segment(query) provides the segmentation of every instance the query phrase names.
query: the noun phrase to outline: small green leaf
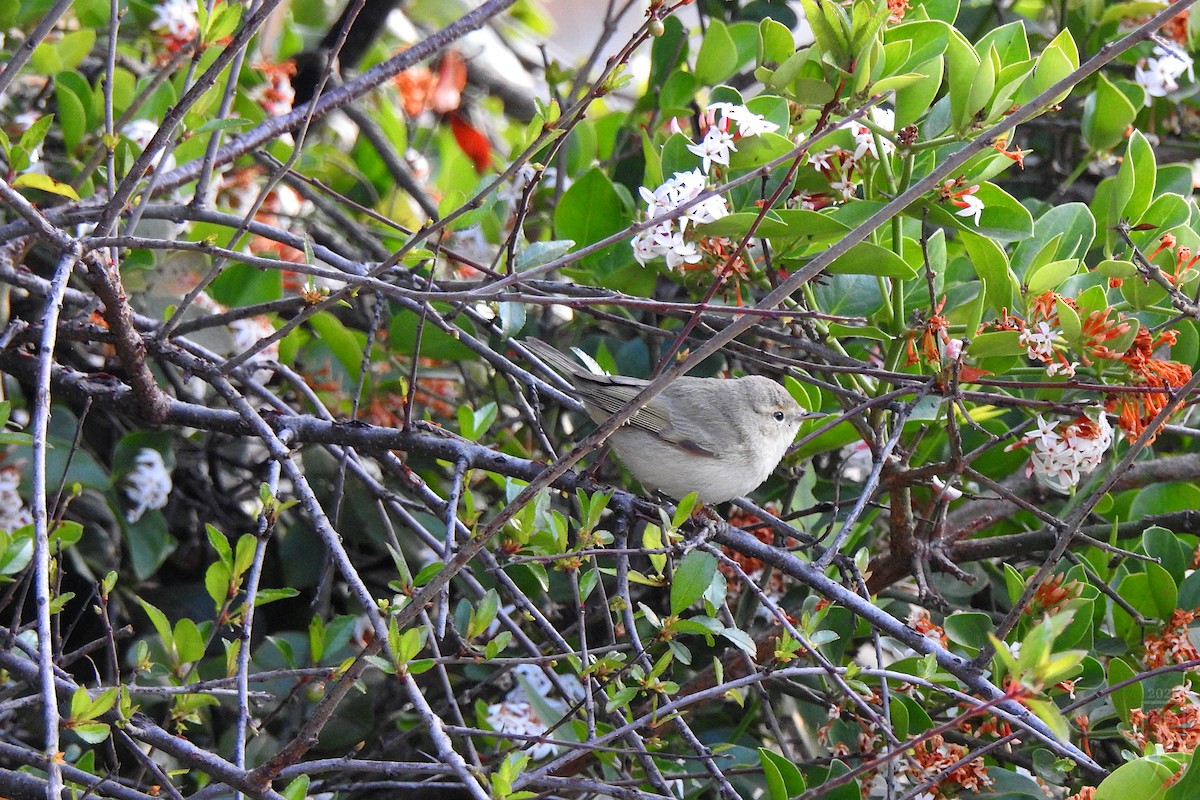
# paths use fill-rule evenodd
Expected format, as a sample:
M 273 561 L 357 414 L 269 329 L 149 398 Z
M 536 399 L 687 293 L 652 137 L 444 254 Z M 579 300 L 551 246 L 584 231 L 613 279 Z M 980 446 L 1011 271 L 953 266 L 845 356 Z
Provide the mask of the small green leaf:
M 41 173 L 25 172 L 10 181 L 13 188 L 29 188 L 67 197 L 74 200 L 81 199 L 73 187 Z
M 259 589 L 255 597 L 254 603 L 256 607 L 262 606 L 279 600 L 288 599 L 298 596 L 298 590 L 288 587 L 283 588 L 263 589 Z
M 672 615 L 676 616 L 700 599 L 710 584 L 717 569 L 717 558 L 710 553 L 699 550 L 692 550 L 686 554 L 674 572 L 671 587 L 671 607 Z
M 305 775 L 300 775 L 286 786 L 281 793 L 285 800 L 304 800 L 308 793 L 309 781 L 309 776 Z
M 98 744 L 106 740 L 110 734 L 110 727 L 107 723 L 90 721 L 74 725 L 72 729 L 81 739 L 90 744 Z

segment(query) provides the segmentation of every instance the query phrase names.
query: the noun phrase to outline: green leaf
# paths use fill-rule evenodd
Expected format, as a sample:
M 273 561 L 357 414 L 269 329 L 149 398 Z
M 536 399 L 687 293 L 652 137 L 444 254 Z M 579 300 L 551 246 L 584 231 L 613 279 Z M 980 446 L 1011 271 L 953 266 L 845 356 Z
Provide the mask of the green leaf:
M 221 562 L 232 568 L 233 562 L 232 551 L 227 538 L 224 533 L 211 524 L 206 524 L 206 534 L 210 544 L 216 552 Z
M 755 235 L 776 240 L 781 246 L 784 242 L 814 239 L 841 238 L 851 227 L 825 213 L 800 209 L 774 209 L 763 215 L 757 212 L 735 212 L 713 222 L 697 227 L 707 236 L 742 237 L 749 231 L 751 224 L 762 217 L 755 230 Z
M 740 65 L 736 46 L 725 24 L 719 20 L 712 19 L 702 41 L 696 60 L 695 73 L 696 77 L 701 84 L 712 85 L 719 83 L 734 73 Z
M 520 251 L 516 258 L 515 267 L 518 272 L 526 271 L 537 268 L 557 260 L 570 251 L 575 244 L 574 239 L 545 241 L 531 243 Z
M 436 325 L 426 324 L 422 330 L 420 355 L 424 357 L 454 361 L 468 360 L 476 357 L 474 351 L 461 342 L 457 336 L 443 330 Z M 416 335 L 419 318 L 417 314 L 405 311 L 393 314 L 389 329 L 389 344 L 392 352 L 411 354 L 416 348 Z M 469 322 L 460 318 L 455 323 L 467 333 L 474 332 Z M 445 304 L 435 303 L 434 309 L 444 314 L 450 310 Z
M 751 137 L 740 139 L 737 144 L 738 148 L 730 157 L 730 170 L 749 170 L 759 167 L 792 151 L 796 146 L 790 139 L 778 133 L 770 132 Z
M 1078 312 L 1059 296 L 1056 300 L 1056 307 L 1060 325 L 1068 342 L 1078 345 L 1080 341 L 1082 330 L 1082 323 Z
M 1069 75 L 1079 67 L 1079 56 L 1077 47 L 1068 29 L 1064 28 L 1039 55 L 1034 71 L 1022 92 L 1017 98 L 1017 102 L 1024 102 L 1038 95 Z M 1067 91 L 1050 100 L 1051 105 L 1060 103 L 1070 93 Z
M 252 566 L 258 540 L 251 534 L 244 534 L 239 537 L 234 549 L 233 570 L 233 575 L 239 578 Z
M 495 420 L 498 413 L 498 405 L 494 402 L 490 402 L 478 409 L 473 409 L 467 405 L 458 406 L 457 413 L 460 435 L 472 441 L 477 441 L 484 435 Z
M 1138 519 L 1148 516 L 1200 508 L 1200 488 L 1189 482 L 1175 482 L 1171 483 L 1153 483 L 1137 493 L 1130 507 L 1130 519 Z
M 147 615 L 167 650 L 174 650 L 174 635 L 166 615 L 156 607 L 137 596 L 136 600 Z
M 425 566 L 414 576 L 413 581 L 414 586 L 419 587 L 424 586 L 446 566 L 444 562 L 440 561 L 436 561 Z
M 787 26 L 767 16 L 759 23 L 759 37 L 757 57 L 760 64 L 780 64 L 791 56 L 795 51 L 795 42 L 793 33 Z
M 70 717 L 75 718 L 83 718 L 91 704 L 91 698 L 86 688 L 80 685 L 72 695 L 70 706 Z
M 499 596 L 494 589 L 489 589 L 476 607 L 472 609 L 471 618 L 467 630 L 467 638 L 472 639 L 481 636 L 495 619 L 498 612 L 500 603 Z
M 924 197 L 904 213 L 919 219 L 922 209 L 928 209 L 930 220 L 936 224 L 988 236 L 1002 242 L 1018 241 L 1027 238 L 1033 231 L 1033 220 L 1031 214 L 1018 200 L 995 184 L 986 181 L 978 184 L 978 189 L 973 195 L 985 204 L 977 227 L 972 217 L 958 216 L 960 209 L 947 203 L 934 202 Z
M 964 231 L 959 234 L 961 239 L 977 275 L 984 284 L 986 299 L 997 315 L 1003 308 L 1014 309 L 1016 297 L 1020 290 L 1019 282 L 1009 266 L 1008 258 L 1003 248 L 991 239 L 971 232 Z M 972 354 L 976 350 L 972 344 Z
M 74 188 L 51 177 L 42 173 L 24 172 L 11 181 L 12 188 L 29 188 L 67 197 L 74 200 L 80 199 Z
M 818 299 L 818 305 L 825 313 L 850 316 L 868 317 L 875 313 L 883 304 L 883 299 L 880 293 L 877 279 L 871 276 L 854 274 L 836 274 L 814 287 L 814 293 Z
M 233 3 L 223 2 L 217 6 L 213 15 L 204 33 L 203 38 L 206 43 L 215 43 L 231 35 L 238 27 L 241 17 L 241 6 Z
M 175 650 L 181 663 L 189 663 L 198 661 L 203 657 L 205 649 L 204 639 L 195 622 L 188 618 L 183 618 L 176 623 L 174 631 Z
M 852 247 L 849 251 L 832 262 L 827 269 L 828 274 L 862 274 L 897 278 L 908 280 L 916 277 L 917 269 L 891 250 L 868 242 L 860 242 Z
M 585 247 L 626 228 L 632 221 L 631 211 L 626 208 L 612 182 L 599 168 L 593 168 L 582 175 L 564 192 L 554 211 L 554 227 L 556 239 L 575 241 L 579 247 Z M 585 257 L 572 268 L 571 272 L 585 275 L 606 288 L 628 291 L 632 289 L 627 282 L 623 282 L 617 272 L 622 266 L 635 265 L 629 241 L 621 241 Z M 651 276 L 650 288 L 654 284 Z
M 986 115 L 982 113 L 988 106 L 996 86 L 999 69 L 999 58 L 994 48 L 992 48 L 981 54 L 979 65 L 971 82 L 965 111 L 968 113 L 968 117 L 960 122 L 960 128 L 964 129 L 968 128 L 977 121 L 986 121 Z
M 1163 800 L 1192 800 L 1200 795 L 1200 760 L 1193 754 L 1183 775 L 1177 782 L 1170 786 Z
M 283 295 L 281 270 L 264 270 L 244 264 L 234 264 L 225 268 L 211 284 L 209 292 L 216 301 L 230 307 L 241 307 L 280 299 Z
M 1019 341 L 1020 331 L 992 331 L 977 335 L 971 340 L 970 351 L 971 355 L 976 358 L 984 358 L 1002 356 L 1016 356 L 1025 353 L 1026 349 Z
M 802 6 L 814 36 L 816 51 L 835 65 L 844 65 L 850 55 L 849 36 L 849 22 L 843 9 L 831 3 L 814 0 L 802 0 Z
M 732 643 L 752 659 L 757 658 L 757 645 L 752 637 L 744 631 L 738 628 L 725 627 L 721 632 L 721 635 Z
M 110 734 L 110 727 L 107 723 L 99 722 L 85 722 L 73 726 L 72 729 L 79 737 L 89 744 L 98 744 L 106 740 Z
M 329 312 L 319 312 L 311 317 L 308 323 L 316 335 L 327 347 L 352 380 L 357 380 L 362 366 L 365 338 L 345 326 L 339 319 Z M 427 329 L 434 326 L 427 324 Z
M 1178 607 L 1178 589 L 1175 581 L 1167 570 L 1158 564 L 1152 562 L 1145 564 L 1148 586 L 1152 598 L 1155 604 L 1157 618 L 1168 621 Z
M 1038 296 L 1048 291 L 1056 289 L 1065 281 L 1072 276 L 1078 273 L 1081 264 L 1075 258 L 1047 263 L 1025 278 L 1026 292 L 1029 296 Z
M 1098 74 L 1096 87 L 1085 102 L 1081 126 L 1084 140 L 1093 151 L 1109 151 L 1124 141 L 1126 131 L 1136 118 L 1139 109 L 1102 72 Z
M 944 628 L 950 640 L 958 644 L 978 650 L 988 643 L 987 634 L 993 630 L 991 619 L 987 614 L 976 612 L 963 611 L 950 614 L 945 618 Z
M 214 119 L 206 120 L 203 124 L 191 131 L 191 133 L 198 134 L 251 127 L 253 123 L 250 119 L 236 118 Z
M 1170 531 L 1159 526 L 1152 526 L 1143 533 L 1142 542 L 1143 548 L 1147 554 L 1160 559 L 1161 565 L 1177 583 L 1184 579 L 1186 571 L 1190 568 L 1191 551 L 1185 548 L 1177 536 Z M 1184 608 L 1194 608 L 1195 606 L 1180 605 Z
M 107 713 L 114 707 L 118 696 L 118 690 L 114 687 L 103 691 L 90 701 L 84 715 L 89 719 L 94 719 Z M 72 716 L 76 716 L 73 712 Z
M 225 563 L 216 562 L 208 566 L 205 575 L 205 589 L 214 602 L 215 608 L 219 610 L 230 597 L 229 591 L 232 577 L 229 567 Z
M 258 607 L 280 600 L 289 599 L 298 596 L 298 590 L 288 587 L 281 588 L 259 589 L 254 599 L 255 606 Z
M 136 578 L 141 581 L 152 576 L 176 548 L 177 542 L 166 529 L 166 522 L 160 510 L 152 510 L 145 513 L 137 522 L 124 524 L 123 531 L 127 550 Z
M 1132 224 L 1141 222 L 1154 196 L 1156 187 L 1157 164 L 1153 148 L 1141 132 L 1135 129 L 1130 137 L 1122 164 L 1122 170 L 1126 164 L 1132 165 L 1134 176 L 1133 187 L 1121 211 L 1121 216 Z M 1146 221 L 1155 224 L 1161 224 L 1162 220 L 1145 217 Z
M 976 51 L 982 54 L 992 47 L 996 48 L 1001 63 L 1006 66 L 1029 59 L 1030 53 L 1028 41 L 1023 21 L 1014 21 L 987 31 L 976 43 Z
M 1051 701 L 1038 698 L 1027 698 L 1024 703 L 1041 721 L 1045 723 L 1060 741 L 1070 741 L 1070 728 L 1066 720 L 1055 704 Z
M 981 69 L 981 58 L 965 37 L 955 29 L 951 29 L 946 54 L 950 88 L 949 92 L 951 120 L 956 129 L 963 130 L 970 125 L 974 113 L 982 108 L 982 102 L 976 107 L 972 109 L 970 105 L 973 87 L 977 74 Z M 991 86 L 988 90 L 990 95 Z
M 1167 765 L 1156 758 L 1144 757 L 1122 765 L 1104 779 L 1097 789 L 1093 800 L 1128 800 L 1133 797 L 1139 800 L 1162 800 L 1166 797 L 1168 788 L 1173 781 L 1177 767 Z
M 67 150 L 73 150 L 79 145 L 88 129 L 89 122 L 87 108 L 91 101 L 91 92 L 85 81 L 76 72 L 59 73 L 55 80 L 55 95 L 58 106 L 57 116 Z M 81 97 L 80 90 L 84 92 Z
M 939 59 L 945 52 L 949 42 L 950 28 L 944 22 L 935 20 L 913 20 L 889 27 L 884 31 L 885 47 L 887 54 L 886 73 L 891 74 L 898 74 L 912 71 L 914 67 L 935 59 Z
M 64 34 L 57 46 L 58 53 L 60 60 L 60 70 L 74 70 L 78 67 L 91 51 L 96 41 L 96 30 L 89 28 L 81 28 L 81 29 Z
M 671 613 L 676 616 L 700 599 L 710 584 L 717 569 L 717 558 L 710 553 L 699 550 L 692 550 L 686 554 L 674 572 L 671 585 Z
M 768 800 L 786 800 L 802 793 L 807 787 L 803 776 L 795 765 L 782 756 L 767 749 L 760 747 L 758 753 L 766 781 L 768 794 Z
M 413 660 L 420 652 L 424 646 L 427 629 L 423 626 L 411 628 L 404 631 L 398 638 L 398 643 L 395 655 L 399 663 L 405 664 Z
M 1141 681 L 1135 681 L 1127 686 L 1123 686 L 1111 694 L 1112 704 L 1122 721 L 1129 722 L 1129 711 L 1140 709 L 1145 690 L 1142 688 Z M 1109 686 L 1114 686 L 1133 677 L 1135 673 L 1121 658 L 1114 657 L 1109 663 L 1109 671 L 1108 682 Z
M 281 793 L 285 800 L 304 800 L 308 793 L 309 783 L 309 776 L 305 775 L 300 775 L 289 783 L 282 791 Z
M 1054 207 L 1041 214 L 1035 223 L 1033 236 L 1019 243 L 1012 257 L 1012 267 L 1017 275 L 1025 275 L 1040 258 L 1046 261 L 1058 259 L 1084 258 L 1096 240 L 1097 222 L 1090 209 L 1082 203 L 1069 203 Z M 1047 253 L 1048 243 L 1057 242 Z

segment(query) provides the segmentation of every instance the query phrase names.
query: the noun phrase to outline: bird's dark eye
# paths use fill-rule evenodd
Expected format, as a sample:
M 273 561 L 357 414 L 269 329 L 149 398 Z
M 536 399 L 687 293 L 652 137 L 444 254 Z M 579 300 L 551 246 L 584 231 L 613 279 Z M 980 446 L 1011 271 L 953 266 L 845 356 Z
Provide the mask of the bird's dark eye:
M 784 421 L 785 417 L 784 412 L 780 411 L 776 411 L 773 415 L 774 419 L 780 422 Z

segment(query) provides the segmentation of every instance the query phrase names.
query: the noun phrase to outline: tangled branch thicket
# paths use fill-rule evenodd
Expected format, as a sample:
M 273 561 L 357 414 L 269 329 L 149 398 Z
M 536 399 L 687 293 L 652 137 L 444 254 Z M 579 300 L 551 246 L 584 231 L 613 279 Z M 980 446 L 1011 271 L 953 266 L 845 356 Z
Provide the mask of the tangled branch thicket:
M 851 798 L 1195 796 L 1198 708 L 1190 627 L 1199 609 L 1200 460 L 1191 416 L 1200 376 L 1200 211 L 1193 197 L 1200 116 L 1190 54 L 1200 38 L 1189 0 L 1169 4 L 1029 3 L 960 6 L 952 0 L 603 3 L 588 52 L 559 59 L 536 44 L 549 23 L 537 3 L 402 4 L 357 0 L 338 10 L 316 0 L 21 0 L 0 9 L 0 285 L 3 289 L 0 518 L 0 793 L 6 797 L 208 798 L 337 796 Z M 711 508 L 639 491 L 603 440 L 686 371 L 705 376 L 770 375 L 813 412 L 777 472 L 751 496 Z M 593 430 L 574 395 L 522 343 L 530 336 L 583 351 L 604 370 L 652 377 L 643 394 Z

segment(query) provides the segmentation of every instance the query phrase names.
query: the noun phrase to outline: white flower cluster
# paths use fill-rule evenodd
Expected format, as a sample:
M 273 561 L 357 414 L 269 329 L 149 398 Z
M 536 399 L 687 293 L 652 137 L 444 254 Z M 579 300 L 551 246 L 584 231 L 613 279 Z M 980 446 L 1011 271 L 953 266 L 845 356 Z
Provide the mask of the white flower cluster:
M 522 686 L 519 682 L 502 702 L 488 707 L 486 719 L 489 726 L 498 733 L 503 733 L 535 737 L 545 736 L 550 724 L 539 719 Z M 562 699 L 547 697 L 553 688 L 550 679 L 536 666 L 522 664 L 513 669 L 514 675 L 524 679 L 525 685 L 543 697 L 545 702 L 561 716 L 567 712 L 568 703 Z M 527 742 L 524 749 L 534 761 L 553 756 L 559 752 L 559 746 L 551 742 Z M 582 697 L 584 690 L 580 682 L 573 676 L 559 675 L 559 681 L 573 703 Z
M 274 334 L 275 330 L 268 317 L 259 315 L 230 322 L 229 328 L 233 338 L 233 353 L 242 353 L 257 345 L 259 341 Z M 247 360 L 246 364 L 258 364 L 279 360 L 279 342 L 276 341 L 257 351 Z M 270 379 L 275 372 L 266 366 L 252 371 L 255 380 L 262 382 Z
M 538 719 L 530 703 L 523 701 L 505 701 L 488 707 L 487 724 L 498 733 L 537 737 L 544 736 L 548 727 Z M 538 760 L 558 754 L 559 746 L 551 742 L 527 742 L 524 748 L 532 760 Z
M 0 468 L 0 530 L 12 532 L 32 523 L 33 519 L 31 513 L 24 505 L 18 490 L 20 479 L 20 471 L 12 465 Z
M 147 147 L 152 139 L 159 129 L 159 123 L 146 119 L 135 119 L 125 124 L 121 130 L 122 135 L 130 139 L 143 150 Z M 161 165 L 162 171 L 171 171 L 176 165 L 174 155 L 167 155 L 165 162 Z M 151 161 L 151 165 L 154 169 L 158 169 L 163 161 L 163 152 L 161 149 Z
M 1146 93 L 1146 105 L 1152 104 L 1152 97 L 1164 97 L 1180 88 L 1177 80 L 1186 73 L 1191 81 L 1195 81 L 1193 70 L 1193 59 L 1185 52 L 1174 47 L 1169 47 L 1159 44 L 1153 48 L 1153 57 L 1139 61 L 1135 68 L 1135 78 L 1138 84 L 1142 86 Z
M 707 174 L 714 163 L 728 167 L 730 155 L 737 150 L 735 142 L 742 138 L 777 131 L 779 126 L 739 104 L 716 102 L 706 107 L 704 121 L 707 127 L 704 138 L 698 144 L 689 144 L 686 149 L 701 157 L 703 167 L 687 172 L 678 172 L 652 192 L 644 186 L 639 189 L 640 194 L 647 204 L 647 216 L 652 218 L 667 214 L 694 199 L 709 189 Z M 714 196 L 692 206 L 683 216 L 662 222 L 636 235 L 632 241 L 635 259 L 644 266 L 651 260 L 662 256 L 670 269 L 681 268 L 685 265 L 698 263 L 702 257 L 698 244 L 684 236 L 688 223 L 701 224 L 714 221 L 728 215 L 729 209 L 724 197 Z
M 853 159 L 857 161 L 868 155 L 877 159 L 881 156 L 876 147 L 876 137 L 871 128 L 860 122 L 851 123 L 851 130 L 855 143 L 855 149 L 853 153 Z M 869 115 L 873 123 L 887 131 L 894 132 L 895 128 L 895 114 L 893 110 L 875 107 L 871 109 Z M 896 148 L 895 143 L 888 137 L 880 135 L 879 139 L 884 156 L 894 154 Z
M 1046 374 L 1050 376 L 1061 375 L 1065 377 L 1074 377 L 1079 363 L 1069 361 L 1066 357 L 1055 350 L 1054 343 L 1057 338 L 1063 335 L 1062 331 L 1051 327 L 1047 321 L 1039 321 L 1034 327 L 1023 330 L 1019 337 L 1019 343 L 1026 348 L 1027 355 L 1031 358 L 1046 363 Z
M 196 3 L 192 0 L 166 0 L 155 8 L 156 18 L 150 23 L 150 29 L 161 33 L 178 42 L 188 42 L 199 32 Z
M 1078 484 L 1081 478 L 1097 468 L 1113 443 L 1114 430 L 1102 411 L 1073 421 L 1060 431 L 1061 421 L 1048 422 L 1040 414 L 1037 418 L 1037 429 L 1033 434 L 1024 438 L 1019 444 L 1032 444 L 1036 450 L 1031 454 L 1027 474 L 1035 477 L 1040 483 L 1058 491 L 1065 493 Z
M 778 125 L 751 111 L 743 105 L 721 102 L 709 104 L 705 112 L 706 132 L 704 137 L 699 143 L 688 145 L 687 149 L 702 158 L 702 169 L 706 174 L 710 171 L 712 162 L 728 167 L 730 154 L 736 151 L 735 141 L 740 138 L 778 131 Z M 731 130 L 731 124 L 736 126 L 736 131 Z
M 163 508 L 166 504 L 173 487 L 171 476 L 167 470 L 162 456 L 158 451 L 151 448 L 142 448 L 135 458 L 135 467 L 126 477 L 125 494 L 135 506 L 127 512 L 127 520 L 131 523 L 137 522 L 147 510 Z
M 855 483 L 863 483 L 874 468 L 874 457 L 871 447 L 867 442 L 859 440 L 842 448 L 839 454 L 841 460 L 840 473 L 843 480 Z
M 726 200 L 720 196 L 713 196 L 693 205 L 681 216 L 673 220 L 666 220 L 636 235 L 632 242 L 635 257 L 644 267 L 647 261 L 657 257 L 664 257 L 669 268 L 674 269 L 700 262 L 701 256 L 697 242 L 685 239 L 684 234 L 689 223 L 700 224 L 715 221 L 730 214 Z M 647 213 L 650 219 L 671 212 L 698 197 L 708 189 L 707 178 L 699 168 L 688 172 L 679 172 L 652 192 L 644 187 L 640 187 L 640 194 L 647 204 Z
M 23 111 L 12 118 L 12 127 L 14 132 L 23 133 L 33 126 L 42 115 L 34 111 Z M 45 166 L 42 161 L 44 141 L 32 149 L 28 154 L 29 166 L 25 172 L 45 174 Z
M 1061 331 L 1055 330 L 1045 320 L 1037 323 L 1035 328 L 1023 330 L 1019 337 L 1019 343 L 1026 348 L 1028 357 L 1037 360 L 1048 361 L 1054 358 L 1054 341 L 1057 337 L 1062 335 Z

